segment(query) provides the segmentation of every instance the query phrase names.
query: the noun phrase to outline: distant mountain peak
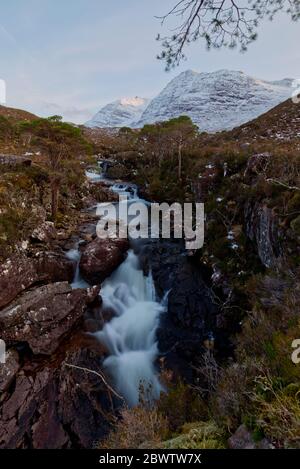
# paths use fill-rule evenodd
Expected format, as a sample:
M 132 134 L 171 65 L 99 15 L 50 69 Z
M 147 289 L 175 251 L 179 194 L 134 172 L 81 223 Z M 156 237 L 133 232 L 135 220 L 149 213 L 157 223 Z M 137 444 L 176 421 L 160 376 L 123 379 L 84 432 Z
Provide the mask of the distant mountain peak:
M 144 112 L 138 124 L 140 126 L 166 120 L 183 115 L 188 115 L 201 131 L 213 132 L 232 129 L 257 117 L 284 101 L 291 95 L 292 79 L 287 79 L 276 81 L 267 81 L 254 78 L 240 71 L 222 69 L 214 72 L 196 72 L 188 70 L 173 78 L 157 97 L 152 100 Z
M 128 97 L 121 98 L 120 103 L 124 106 L 133 106 L 137 107 L 142 106 L 145 104 L 145 99 L 137 96 L 132 98 Z
M 156 98 L 150 102 L 146 99 L 138 97 L 125 97 L 103 107 L 92 120 L 85 124 L 89 127 L 117 127 L 128 126 L 133 128 L 165 120 L 182 115 L 188 115 L 198 127 L 202 131 L 214 132 L 224 130 L 228 130 L 246 123 L 273 108 L 290 97 L 292 93 L 292 79 L 288 78 L 275 81 L 266 81 L 249 76 L 242 71 L 222 69 L 211 72 L 199 72 L 188 69 L 172 79 Z
M 132 126 L 140 119 L 142 114 L 149 102 L 149 100 L 147 99 L 136 96 L 137 97 L 125 97 L 115 101 L 106 105 L 89 121 L 85 125 L 91 128 L 97 127 L 100 128 Z

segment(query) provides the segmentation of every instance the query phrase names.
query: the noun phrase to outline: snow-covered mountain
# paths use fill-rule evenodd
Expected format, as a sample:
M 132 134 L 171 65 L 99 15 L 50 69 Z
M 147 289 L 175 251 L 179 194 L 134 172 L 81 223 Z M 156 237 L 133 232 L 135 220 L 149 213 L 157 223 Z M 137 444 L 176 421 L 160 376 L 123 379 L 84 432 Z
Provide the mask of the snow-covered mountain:
M 194 123 L 198 125 L 200 130 L 211 132 L 230 129 L 254 119 L 290 97 L 292 92 L 292 78 L 269 82 L 253 78 L 241 72 L 224 70 L 208 73 L 197 73 L 188 69 L 172 80 L 157 97 L 152 100 L 144 112 L 138 124 L 139 126 L 165 120 L 182 115 L 189 115 Z
M 187 70 L 176 77 L 164 88 L 160 94 L 151 101 L 140 98 L 125 98 L 107 105 L 99 111 L 93 119 L 85 124 L 89 127 L 119 127 L 123 126 L 136 127 L 141 127 L 145 124 L 167 120 L 182 115 L 188 115 L 198 127 L 202 131 L 212 132 L 231 129 L 247 122 L 259 116 L 289 98 L 293 92 L 292 79 L 286 78 L 280 81 L 266 81 L 250 77 L 242 72 L 225 70 L 207 73 L 199 73 L 191 70 Z
M 135 123 L 140 119 L 143 112 L 147 106 L 149 100 L 143 98 L 135 97 L 133 98 L 123 98 L 121 99 L 106 105 L 89 121 L 85 125 L 91 128 L 97 127 L 102 128 L 113 127 L 134 126 Z

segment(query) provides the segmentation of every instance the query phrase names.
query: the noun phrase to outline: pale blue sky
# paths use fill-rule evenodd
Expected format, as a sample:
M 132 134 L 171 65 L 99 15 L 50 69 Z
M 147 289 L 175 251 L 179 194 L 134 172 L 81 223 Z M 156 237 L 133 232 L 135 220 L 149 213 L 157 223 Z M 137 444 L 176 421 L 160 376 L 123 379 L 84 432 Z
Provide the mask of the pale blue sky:
M 223 68 L 243 71 L 258 78 L 267 79 L 280 79 L 286 77 L 300 78 L 300 23 L 291 23 L 286 15 L 281 15 L 271 23 L 267 22 L 259 29 L 259 38 L 244 55 L 235 50 L 208 51 L 199 43 L 193 45 L 186 51 L 188 60 L 172 72 L 165 73 L 164 64 L 156 60 L 161 45 L 154 39 L 158 32 L 167 33 L 166 27 L 162 30 L 159 22 L 154 16 L 164 14 L 170 5 L 174 5 L 174 0 L 70 0 L 10 0 L 1 4 L 0 31 L 0 78 L 5 79 L 7 84 L 7 105 L 26 109 L 42 115 L 62 114 L 67 119 L 83 123 L 104 104 L 124 96 L 154 97 L 177 73 L 189 68 L 199 71 L 211 71 Z

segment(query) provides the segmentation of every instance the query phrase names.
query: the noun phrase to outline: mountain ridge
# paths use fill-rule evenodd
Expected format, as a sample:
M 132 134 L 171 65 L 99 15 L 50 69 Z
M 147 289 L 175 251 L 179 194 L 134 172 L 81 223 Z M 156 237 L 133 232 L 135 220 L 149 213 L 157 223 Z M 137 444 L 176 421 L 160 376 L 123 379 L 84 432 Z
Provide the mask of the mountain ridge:
M 105 106 L 98 112 L 94 118 L 86 123 L 86 127 L 117 127 L 126 126 L 134 128 L 188 114 L 201 131 L 214 132 L 232 129 L 250 121 L 265 113 L 291 96 L 293 79 L 291 78 L 269 81 L 251 77 L 242 72 L 223 69 L 213 72 L 198 72 L 188 69 L 172 79 L 160 93 L 152 101 L 143 100 L 143 106 L 135 106 L 133 115 L 131 114 L 132 110 L 120 104 L 124 99 L 118 100 Z

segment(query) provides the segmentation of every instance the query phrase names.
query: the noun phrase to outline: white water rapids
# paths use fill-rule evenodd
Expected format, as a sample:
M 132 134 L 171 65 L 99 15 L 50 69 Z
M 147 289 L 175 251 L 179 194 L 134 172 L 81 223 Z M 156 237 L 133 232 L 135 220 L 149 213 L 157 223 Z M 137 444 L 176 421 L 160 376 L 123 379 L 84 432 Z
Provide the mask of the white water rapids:
M 139 268 L 139 261 L 133 251 L 129 251 L 127 258 L 124 262 L 102 286 L 101 294 L 104 308 L 110 308 L 117 314 L 111 321 L 104 326 L 103 330 L 97 333 L 99 340 L 106 345 L 110 355 L 104 362 L 105 367 L 111 376 L 116 388 L 125 399 L 129 406 L 137 405 L 139 401 L 140 387 L 145 394 L 142 398 L 149 397 L 153 399 L 158 398 L 162 388 L 156 373 L 154 363 L 158 353 L 156 341 L 156 332 L 160 314 L 164 311 L 164 306 L 155 300 L 155 291 L 151 274 L 147 276 Z
M 157 399 L 162 389 L 155 368 L 155 363 L 158 353 L 156 338 L 156 332 L 159 322 L 159 317 L 165 308 L 164 304 L 157 301 L 151 272 L 146 276 L 140 267 L 138 256 L 131 249 L 126 259 L 114 273 L 102 285 L 101 294 L 103 301 L 103 307 L 111 309 L 115 312 L 116 316 L 97 333 L 97 337 L 108 349 L 110 356 L 104 361 L 104 365 L 111 377 L 117 390 L 125 399 L 129 407 L 139 404 L 140 394 L 142 390 L 142 398 Z M 115 192 L 122 195 L 126 194 L 129 199 L 129 204 L 138 199 L 136 188 L 116 183 L 111 189 Z
M 157 302 L 154 284 L 151 273 L 145 275 L 139 264 L 139 259 L 132 249 L 128 253 L 127 258 L 111 276 L 103 282 L 101 289 L 101 296 L 103 300 L 103 309 L 113 310 L 114 315 L 110 322 L 106 323 L 103 329 L 95 334 L 99 341 L 105 345 L 109 353 L 103 364 L 111 378 L 115 388 L 124 398 L 129 406 L 134 406 L 138 404 L 142 393 L 142 399 L 156 400 L 162 390 L 155 365 L 158 354 L 156 335 L 160 314 L 166 309 L 165 300 Z M 130 199 L 128 203 L 138 199 L 136 188 L 116 183 L 111 189 L 118 194 L 126 194 Z M 78 266 L 73 284 L 73 288 L 83 288 L 84 284 L 80 276 L 79 268 Z M 76 259 L 79 265 L 80 254 L 77 249 L 69 252 L 69 258 Z M 94 181 L 98 179 L 95 174 L 87 175 Z

